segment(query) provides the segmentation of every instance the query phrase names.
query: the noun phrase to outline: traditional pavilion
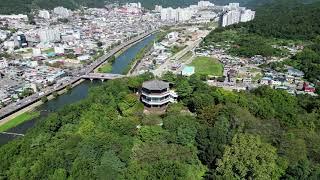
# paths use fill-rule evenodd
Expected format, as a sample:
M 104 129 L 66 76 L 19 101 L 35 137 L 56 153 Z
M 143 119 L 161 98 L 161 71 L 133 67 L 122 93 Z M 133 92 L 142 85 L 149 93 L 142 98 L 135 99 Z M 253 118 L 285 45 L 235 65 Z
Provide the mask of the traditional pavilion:
M 147 81 L 143 83 L 141 91 L 141 100 L 144 104 L 146 108 L 158 109 L 156 108 L 162 109 L 166 107 L 169 103 L 176 102 L 176 100 L 178 96 L 174 91 L 170 90 L 168 81 L 166 82 L 159 80 L 150 80 L 152 81 Z

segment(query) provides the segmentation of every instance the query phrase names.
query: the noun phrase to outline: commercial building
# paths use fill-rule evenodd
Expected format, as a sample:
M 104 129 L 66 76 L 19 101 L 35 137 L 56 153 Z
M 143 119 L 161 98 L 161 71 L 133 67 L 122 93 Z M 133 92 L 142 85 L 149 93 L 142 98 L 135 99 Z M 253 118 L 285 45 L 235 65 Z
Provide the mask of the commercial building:
M 143 83 L 141 91 L 141 100 L 144 104 L 146 108 L 162 108 L 166 107 L 169 103 L 175 102 L 178 96 L 174 91 L 170 91 L 168 82 L 166 82 L 158 80 L 150 80 L 152 81 L 147 81 Z

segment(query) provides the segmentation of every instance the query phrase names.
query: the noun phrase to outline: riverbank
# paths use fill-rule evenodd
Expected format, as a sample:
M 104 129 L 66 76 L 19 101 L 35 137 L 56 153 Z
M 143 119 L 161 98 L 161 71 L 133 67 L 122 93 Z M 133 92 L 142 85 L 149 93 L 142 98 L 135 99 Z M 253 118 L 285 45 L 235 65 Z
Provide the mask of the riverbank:
M 141 62 L 141 61 L 144 57 L 151 49 L 155 41 L 157 43 L 159 42 L 167 35 L 169 31 L 158 31 L 158 32 L 153 35 L 155 35 L 155 39 L 154 42 L 150 42 L 145 48 L 141 49 L 139 53 L 136 56 L 134 61 L 132 61 L 130 66 L 126 69 L 125 74 L 127 74 L 129 75 L 133 73 L 137 67 Z
M 42 105 L 43 105 L 44 103 L 40 100 L 12 114 L 5 118 L 0 121 L 0 127 L 3 125 L 8 123 L 14 119 L 24 114 L 25 113 L 33 111 L 38 107 Z M 150 35 L 149 35 L 125 47 L 120 51 L 122 53 L 116 52 L 118 53 L 114 55 L 121 56 L 127 56 L 128 50 L 130 50 L 129 53 L 136 55 L 137 52 L 130 49 L 131 47 L 134 49 L 140 49 L 140 48 L 145 46 L 145 42 L 147 41 L 148 43 L 150 40 Z M 52 99 L 57 98 L 52 94 L 46 98 L 49 100 L 45 103 L 46 104 L 52 104 L 50 103 Z M 119 67 L 117 67 L 118 72 L 119 71 L 123 71 L 123 70 L 129 63 L 125 63 L 121 61 L 125 66 Z M 82 83 L 84 80 L 81 79 L 72 85 L 72 88 Z M 59 95 L 63 94 L 63 93 L 67 92 L 67 89 L 66 88 L 58 92 Z M 126 60 L 128 62 L 130 62 L 132 59 L 133 58 L 122 57 L 122 61 L 123 59 Z M 16 123 L 11 126 L 15 127 L 20 127 L 20 123 L 17 121 Z M 129 55 L 129 57 L 130 57 L 133 55 Z M 32 117 L 31 119 L 28 120 L 32 120 Z M 138 45 L 138 46 L 135 45 L 139 44 Z M 98 68 L 97 66 L 96 70 Z M 22 122 L 27 122 L 25 121 L 24 121 Z
M 28 113 L 39 113 L 40 116 L 40 113 L 36 111 L 35 111 L 37 107 L 41 106 L 44 102 L 43 102 L 40 100 L 36 102 L 16 112 L 5 118 L 0 121 L 0 132 L 3 131 L 13 128 L 24 122 L 28 121 L 34 118 L 36 117 L 34 116 L 29 116 L 23 117 Z M 68 92 L 67 88 L 64 89 L 57 92 L 57 93 L 59 96 L 67 92 Z M 72 85 L 72 88 L 80 84 L 85 80 L 81 79 Z M 53 100 L 51 99 L 57 98 L 52 94 L 47 97 L 48 101 Z M 19 119 L 23 119 L 24 120 L 19 120 Z
M 40 116 L 40 112 L 36 111 L 27 111 L 27 112 L 20 114 L 22 115 L 17 116 L 8 122 L 4 124 L 1 126 L 0 127 L 0 132 L 4 132 L 10 129 L 15 127 L 20 124 L 30 120 L 36 118 Z
M 114 63 L 114 62 L 111 63 L 107 61 L 106 62 L 102 64 L 95 69 L 94 70 L 95 73 L 112 73 L 112 67 Z M 120 57 L 123 53 L 136 44 L 142 41 L 146 38 L 150 36 L 148 36 L 144 38 L 139 40 L 134 43 L 127 46 L 121 50 L 117 52 L 114 56 L 116 58 Z M 132 67 L 132 63 L 131 65 L 128 65 Z M 125 74 L 126 74 L 129 72 L 127 71 Z M 152 35 L 151 33 L 150 35 Z

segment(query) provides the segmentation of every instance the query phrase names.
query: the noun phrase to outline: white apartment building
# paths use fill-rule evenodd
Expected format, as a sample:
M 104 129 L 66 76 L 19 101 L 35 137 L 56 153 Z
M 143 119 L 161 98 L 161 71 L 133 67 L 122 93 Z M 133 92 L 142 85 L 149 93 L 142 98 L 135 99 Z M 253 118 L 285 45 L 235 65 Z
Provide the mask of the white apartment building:
M 222 27 L 225 27 L 230 25 L 235 24 L 240 22 L 241 12 L 237 10 L 232 10 L 230 11 L 229 11 L 222 15 L 221 24 Z
M 66 18 L 72 15 L 72 12 L 66 8 L 62 7 L 56 7 L 56 9 L 55 7 L 53 11 L 54 13 L 55 14 L 61 17 Z
M 40 10 L 38 15 L 40 18 L 49 19 L 50 19 L 50 15 L 49 11 L 45 10 Z
M 199 9 L 200 8 L 212 7 L 215 5 L 209 1 L 199 1 L 198 4 Z
M 193 14 L 194 14 L 192 9 L 188 8 L 180 8 L 174 9 L 170 7 L 168 8 L 162 8 L 160 12 L 161 16 L 161 20 L 163 21 L 167 21 L 184 22 L 190 20 Z
M 127 7 L 137 8 L 141 9 L 142 7 L 140 2 L 136 3 L 128 3 L 124 6 Z
M 41 42 L 57 42 L 61 40 L 61 34 L 59 30 L 55 29 L 42 29 L 38 31 L 38 35 Z
M 175 15 L 176 13 L 174 9 L 170 7 L 168 8 L 162 8 L 160 12 L 161 16 L 161 20 L 164 21 L 170 21 L 175 20 L 176 16 Z
M 240 22 L 247 22 L 253 20 L 255 17 L 255 11 L 253 11 L 249 9 L 245 9 L 241 7 L 235 10 L 231 10 L 226 12 L 221 16 L 220 23 L 221 26 L 224 27 L 234 24 L 236 24 Z M 236 7 L 235 5 L 231 7 Z
M 240 8 L 240 4 L 238 3 L 229 3 L 229 5 L 228 6 L 230 10 L 236 10 Z
M 255 17 L 255 11 L 253 11 L 249 9 L 242 11 L 240 21 L 243 22 L 247 22 L 253 20 Z
M 157 12 L 161 12 L 162 8 L 163 7 L 159 5 L 155 5 L 155 11 Z

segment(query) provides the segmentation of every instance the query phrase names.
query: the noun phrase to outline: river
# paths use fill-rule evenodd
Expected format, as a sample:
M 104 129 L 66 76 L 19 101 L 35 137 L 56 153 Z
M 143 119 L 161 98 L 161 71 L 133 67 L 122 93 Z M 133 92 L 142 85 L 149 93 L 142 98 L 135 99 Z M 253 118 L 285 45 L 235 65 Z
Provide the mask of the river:
M 68 92 L 58 97 L 43 104 L 37 108 L 41 112 L 41 116 L 21 124 L 16 127 L 9 130 L 6 132 L 11 132 L 20 134 L 24 134 L 37 123 L 38 120 L 43 119 L 47 114 L 51 112 L 55 112 L 66 105 L 74 103 L 83 99 L 87 97 L 90 87 L 97 86 L 102 83 L 99 79 L 96 81 L 85 81 L 78 85 Z M 155 39 L 155 35 L 150 35 L 144 39 L 125 50 L 121 55 L 117 57 L 112 67 L 112 73 L 118 74 L 122 74 L 134 59 L 137 53 L 143 48 Z M 0 134 L 0 146 L 20 136 L 8 135 Z

